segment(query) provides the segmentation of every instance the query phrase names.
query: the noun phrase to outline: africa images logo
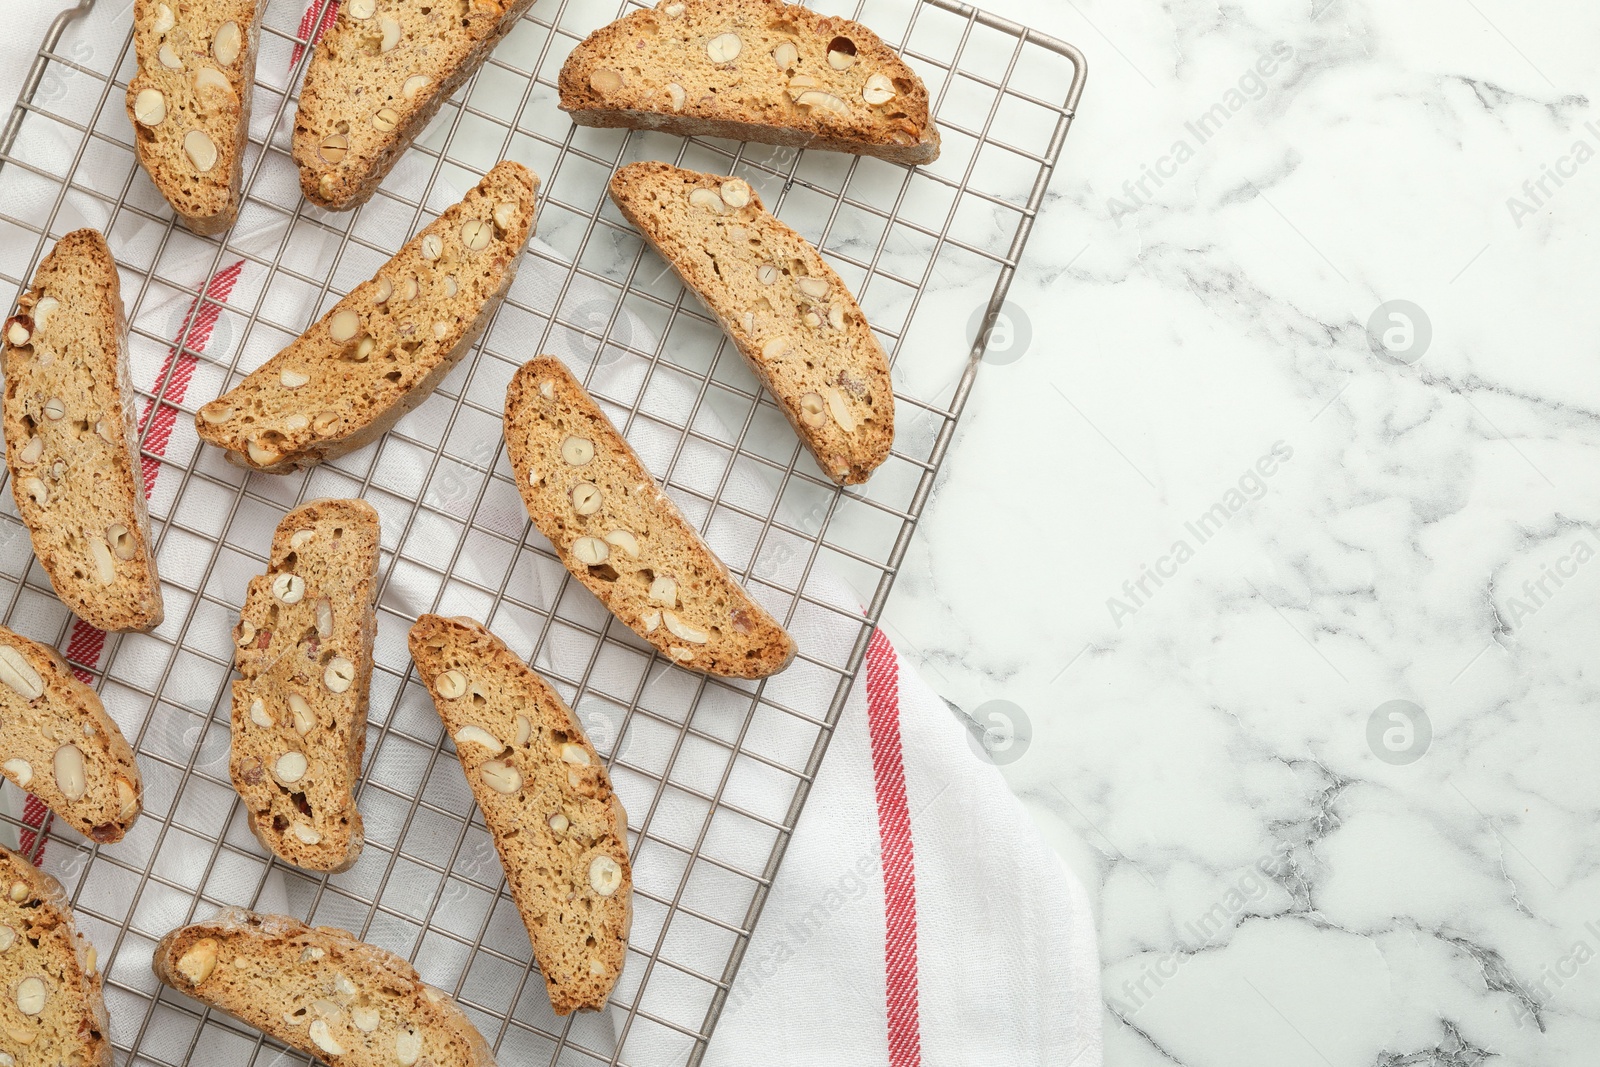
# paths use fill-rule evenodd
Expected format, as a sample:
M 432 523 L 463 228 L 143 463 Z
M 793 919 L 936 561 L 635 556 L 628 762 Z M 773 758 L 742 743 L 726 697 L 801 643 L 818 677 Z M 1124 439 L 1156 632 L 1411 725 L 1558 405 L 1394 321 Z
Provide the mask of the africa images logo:
M 1279 40 L 1242 73 L 1217 101 L 1184 125 L 1184 134 L 1173 143 L 1169 151 L 1150 163 L 1142 164 L 1140 177 L 1123 182 L 1123 198 L 1108 197 L 1107 207 L 1110 218 L 1120 227 L 1123 217 L 1135 214 L 1154 200 L 1158 191 L 1177 175 L 1183 167 L 1197 156 L 1201 148 L 1220 134 L 1230 121 L 1250 104 L 1265 99 L 1273 86 L 1268 80 L 1286 70 L 1295 53 L 1289 43 Z

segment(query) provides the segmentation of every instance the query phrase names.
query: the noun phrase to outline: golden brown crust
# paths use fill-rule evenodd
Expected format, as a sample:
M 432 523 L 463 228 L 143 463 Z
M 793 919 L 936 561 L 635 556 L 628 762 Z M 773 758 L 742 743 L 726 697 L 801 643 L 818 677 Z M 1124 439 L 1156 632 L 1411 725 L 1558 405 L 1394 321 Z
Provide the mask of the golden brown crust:
M 663 0 L 652 10 L 637 10 L 595 32 L 570 53 L 559 78 L 560 105 L 578 125 L 648 129 L 689 136 L 709 136 L 868 155 L 903 164 L 925 164 L 938 158 L 940 144 L 924 83 L 895 51 L 864 25 L 776 0 Z
M 268 574 L 252 579 L 240 622 L 234 633 L 237 666 L 243 677 L 233 683 L 230 773 L 246 808 L 250 828 L 263 846 L 295 866 L 320 871 L 345 871 L 356 863 L 365 839 L 354 793 L 364 751 L 374 639 L 380 533 L 378 512 L 361 500 L 316 500 L 287 513 L 273 537 Z
M 322 1062 L 355 1067 L 494 1067 L 495 1061 L 487 1043 L 451 998 L 425 983 L 406 960 L 333 927 L 310 927 L 292 918 L 229 907 L 210 920 L 171 931 L 156 947 L 151 966 L 159 980 Z
M 149 630 L 162 623 L 164 611 L 147 516 L 119 280 L 115 263 L 101 234 L 85 228 L 65 235 L 40 265 L 29 291 L 19 299 L 17 314 L 6 323 L 4 342 L 4 428 L 13 494 L 37 556 L 63 602 L 84 621 L 108 631 Z
M 0 769 L 12 782 L 39 798 L 49 809 L 83 835 L 103 844 L 120 841 L 139 815 L 142 803 L 142 780 L 130 745 L 93 690 L 79 681 L 56 650 L 0 627 L 0 764 Z
M 96 950 L 76 928 L 66 894 L 59 883 L 17 854 L 0 846 L 0 941 L 6 944 L 0 955 L 0 989 L 8 994 L 0 999 L 0 1046 L 19 1067 L 74 1064 L 84 1067 L 112 1067 L 114 1055 Z M 39 1010 L 22 1012 L 24 1002 Z
M 785 669 L 795 656 L 795 642 L 770 615 L 743 590 L 662 491 L 600 408 L 559 360 L 543 356 L 524 365 L 513 378 L 506 399 L 505 436 L 518 487 L 534 523 L 551 542 L 568 570 L 626 625 L 679 666 L 709 674 L 748 678 L 766 677 Z M 568 453 L 568 438 L 585 443 L 593 458 L 576 465 Z M 587 564 L 577 556 L 580 550 L 599 562 Z
M 299 167 L 302 192 L 309 201 L 332 210 L 351 210 L 367 200 L 415 137 L 422 132 L 445 101 L 478 68 L 534 0 L 459 0 L 429 5 L 397 0 L 344 0 L 335 23 L 317 44 L 302 87 L 292 144 L 293 157 Z
M 333 459 L 374 441 L 429 395 L 477 341 L 509 288 L 534 224 L 538 179 L 521 164 L 505 161 L 493 168 L 474 189 L 404 246 L 373 280 L 360 284 L 302 336 L 196 415 L 196 429 L 203 440 L 225 449 L 236 464 L 267 473 L 287 473 Z M 465 240 L 474 233 L 486 243 L 475 250 Z
M 742 180 L 681 169 L 660 162 L 640 162 L 621 168 L 611 180 L 611 194 L 621 211 L 717 318 L 828 477 L 846 486 L 865 482 L 890 454 L 894 432 L 894 396 L 887 357 L 850 291 L 812 245 L 765 210 L 760 197 Z
M 137 156 L 158 189 L 192 232 L 208 236 L 230 229 L 238 215 L 260 27 L 267 0 L 212 0 L 199 4 L 168 0 L 134 0 L 134 51 L 138 67 L 126 93 L 126 109 L 134 130 Z
M 409 643 L 418 671 L 455 746 L 466 777 L 495 842 L 514 899 L 523 918 L 556 1013 L 603 1008 L 624 966 L 631 915 L 632 874 L 627 852 L 627 818 L 598 753 L 588 741 L 577 718 L 553 690 L 488 630 L 472 620 L 424 615 L 411 630 Z

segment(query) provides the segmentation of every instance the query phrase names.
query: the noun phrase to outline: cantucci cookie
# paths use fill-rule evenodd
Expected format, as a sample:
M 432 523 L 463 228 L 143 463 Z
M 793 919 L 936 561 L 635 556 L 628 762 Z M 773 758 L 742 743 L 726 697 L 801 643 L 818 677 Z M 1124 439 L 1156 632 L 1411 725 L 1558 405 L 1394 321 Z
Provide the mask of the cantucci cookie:
M 152 958 L 152 969 L 163 983 L 228 1015 L 305 1054 L 340 1067 L 495 1067 L 492 1051 L 458 1005 L 442 991 L 424 983 L 407 960 L 334 927 L 310 927 L 290 917 L 226 908 L 213 919 L 174 930 L 159 941 Z
M 119 275 L 107 245 L 99 232 L 85 228 L 65 235 L 43 261 L 4 331 L 4 431 L 13 492 L 20 516 L 30 532 L 35 553 L 62 601 L 84 621 L 107 631 L 148 630 L 160 624 L 164 613 L 143 489 Z
M 54 1067 L 68 1063 L 77 1067 L 112 1067 L 114 1055 L 96 950 L 77 929 L 62 885 L 17 854 L 0 846 L 0 991 L 0 1063 L 10 1067 Z
M 279 474 L 311 466 L 369 444 L 427 397 L 476 343 L 509 287 L 533 228 L 537 179 L 517 162 L 501 162 L 466 196 L 405 245 L 374 279 L 359 285 L 307 331 L 225 395 L 199 409 L 195 422 L 200 438 L 229 451 L 229 459 L 252 469 Z
M 134 0 L 134 53 L 138 68 L 127 89 L 126 107 L 134 128 L 137 156 L 159 191 L 190 229 L 199 234 L 216 234 L 230 228 L 238 215 L 243 164 L 246 152 L 260 21 L 267 0 Z
M 429 689 L 494 841 L 556 1013 L 602 1009 L 623 968 L 631 917 L 632 874 L 627 852 L 627 818 L 598 754 L 586 737 L 578 720 L 556 693 L 486 628 L 471 620 L 424 615 L 411 630 L 409 644 L 421 678 Z
M 305 198 L 331 210 L 348 210 L 365 203 L 413 139 L 420 134 L 444 102 L 473 74 L 534 0 L 457 0 L 430 4 L 407 0 L 346 0 L 339 7 L 337 20 L 315 48 L 300 96 L 292 147 Z
M 624 166 L 611 180 L 611 194 L 621 210 L 720 322 L 828 476 L 845 485 L 862 483 L 888 457 L 894 434 L 894 399 L 887 358 L 849 289 L 809 242 L 765 210 L 759 197 L 744 180 L 693 172 L 657 162 Z
M 925 164 L 939 157 L 940 138 L 929 114 L 929 95 L 921 79 L 872 31 L 857 23 L 775 0 L 663 0 L 652 10 L 635 11 L 592 34 L 570 54 L 559 77 L 560 105 L 579 125 L 657 130 L 687 136 L 708 136 L 868 155 L 903 164 Z
M 292 510 L 280 523 L 273 539 L 268 573 L 251 580 L 240 622 L 234 631 L 237 667 L 243 677 L 233 683 L 230 774 L 246 808 L 250 828 L 266 848 L 295 866 L 320 871 L 343 871 L 356 864 L 365 838 L 354 794 L 364 750 L 374 639 L 380 536 L 378 512 L 361 500 L 318 500 Z
M 766 677 L 787 668 L 796 651 L 793 639 L 734 579 L 652 479 L 632 450 L 587 392 L 558 359 L 543 356 L 523 366 L 513 378 L 506 399 L 505 438 L 519 488 L 535 526 L 549 539 L 565 565 L 617 618 L 678 665 L 709 674 L 750 678 Z
M 19 787 L 39 798 L 49 809 L 83 835 L 103 844 L 120 841 L 141 812 L 142 781 L 132 750 L 115 721 L 106 712 L 96 692 L 78 680 L 56 650 L 0 627 L 0 764 L 0 771 Z

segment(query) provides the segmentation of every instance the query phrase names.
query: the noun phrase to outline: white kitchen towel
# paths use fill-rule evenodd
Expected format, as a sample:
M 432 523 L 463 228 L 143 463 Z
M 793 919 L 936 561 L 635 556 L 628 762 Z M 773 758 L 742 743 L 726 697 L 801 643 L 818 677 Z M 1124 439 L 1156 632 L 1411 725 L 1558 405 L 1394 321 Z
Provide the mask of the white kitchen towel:
M 1043 841 L 995 768 L 974 754 L 963 728 L 877 633 L 709 1049 L 710 1064 L 1100 1065 L 1100 998 L 1093 926 L 1083 890 Z M 210 305 L 147 293 L 136 323 L 153 336 L 187 336 L 186 353 L 135 343 L 137 385 L 147 393 L 159 386 L 164 403 L 140 404 L 148 453 L 192 447 L 192 431 L 179 411 L 215 396 L 236 344 L 212 344 L 220 304 L 245 298 L 278 323 L 308 322 L 315 293 L 288 285 L 260 293 L 264 267 L 285 248 L 287 219 L 249 212 L 229 238 L 232 249 L 211 273 L 214 245 L 177 236 L 163 258 L 161 276 L 206 287 Z M 651 471 L 671 468 L 680 484 L 726 481 L 721 497 L 760 515 L 775 507 L 769 482 L 702 440 L 662 432 L 640 419 L 629 436 Z M 152 865 L 161 882 L 147 887 L 138 926 L 152 931 L 187 919 L 192 898 L 169 887 L 193 884 L 193 867 L 212 856 L 210 843 L 176 834 Z M 554 250 L 542 246 L 525 260 L 514 294 L 528 308 L 560 307 L 566 321 L 584 321 L 588 302 L 609 308 L 615 300 L 583 280 L 562 292 L 566 272 Z M 617 351 L 602 352 L 591 381 L 605 395 L 630 398 L 666 419 L 691 409 L 693 396 L 667 374 L 644 381 L 644 363 Z M 848 618 L 801 603 L 792 628 L 806 653 L 828 664 L 841 664 L 858 629 Z M 698 1026 L 705 985 L 660 966 L 652 972 L 647 1000 L 652 1013 Z M 792 707 L 820 716 L 833 692 L 829 674 L 802 662 L 768 685 Z M 72 133 L 29 122 L 18 152 L 46 173 L 61 173 L 71 160 Z M 161 755 L 225 777 L 226 730 L 181 732 L 178 747 Z M 625 1058 L 637 1067 L 682 1063 L 688 1046 L 668 1031 L 632 1029 Z M 723 510 L 704 531 L 735 570 L 750 568 L 756 533 Z M 56 198 L 54 184 L 11 167 L 0 188 L 42 218 Z M 397 570 L 385 592 L 385 607 L 402 614 L 431 609 L 435 590 Z M 214 679 L 174 675 L 162 698 L 207 715 L 217 699 Z M 300 910 L 279 874 L 241 879 L 237 887 L 266 910 Z M 124 215 L 111 239 L 115 253 L 133 259 L 166 227 Z M 108 202 L 69 191 L 54 229 L 107 223 Z M 93 668 L 101 658 L 105 635 L 78 622 L 68 642 L 72 661 Z M 297 232 L 289 257 L 319 263 L 337 251 L 332 234 Z M 801 543 L 764 574 L 772 587 L 793 588 L 809 552 Z M 844 583 L 813 574 L 807 593 L 842 610 L 860 601 Z M 420 191 L 432 173 L 431 160 L 405 157 L 386 185 Z M 146 486 L 163 516 L 178 478 L 146 459 Z M 649 325 L 631 315 L 610 330 L 639 351 L 655 347 Z M 538 622 L 500 619 L 495 629 L 518 649 L 532 647 Z M 486 497 L 479 523 L 525 525 L 514 495 L 505 509 Z M 170 545 L 162 567 L 188 573 L 207 544 Z M 695 421 L 703 438 L 731 444 L 735 437 L 708 406 Z M 117 24 L 96 22 L 83 47 L 97 54 L 121 41 Z M 755 865 L 768 845 L 754 827 L 749 840 L 724 842 Z M 501 448 L 492 430 L 465 451 L 490 467 Z M 551 346 L 563 355 L 594 348 L 580 333 L 562 330 Z M 748 784 L 734 778 L 724 799 L 762 811 Z M 629 1002 L 644 969 L 636 956 L 619 986 L 619 1004 Z M 428 208 L 439 211 L 463 192 L 440 180 L 432 189 Z M 47 860 L 72 885 L 81 866 L 74 851 Z M 422 514 L 412 536 L 451 536 L 437 515 Z M 702 973 L 719 973 L 726 946 L 707 943 Z M 118 671 L 138 670 L 143 652 L 124 639 Z M 418 956 L 417 965 L 433 980 L 444 980 L 452 965 Z M 288 55 L 257 73 L 265 83 L 282 84 Z M 33 828 L 47 825 L 42 807 L 30 798 L 23 821 Z M 756 751 L 771 724 L 757 720 L 746 742 Z M 598 1021 L 620 1030 L 627 1017 L 619 1005 Z M 496 333 L 538 328 L 504 315 Z M 208 892 L 232 900 L 233 888 L 211 881 Z M 643 852 L 636 878 L 651 877 L 651 856 Z M 472 574 L 476 561 L 464 552 L 457 573 Z M 164 218 L 164 207 L 145 196 L 146 209 Z M 81 892 L 91 903 L 98 889 L 87 882 Z M 152 666 L 167 651 L 151 647 Z M 636 946 L 651 934 L 636 926 Z M 464 371 L 444 387 L 457 391 Z M 122 723 L 132 737 L 142 724 Z
M 712 1042 L 707 1065 L 817 1065 L 1099 1067 L 1101 1057 L 1099 976 L 1094 928 L 1085 891 L 1039 834 L 995 767 L 975 754 L 963 727 L 877 630 L 863 674 L 847 704 Z

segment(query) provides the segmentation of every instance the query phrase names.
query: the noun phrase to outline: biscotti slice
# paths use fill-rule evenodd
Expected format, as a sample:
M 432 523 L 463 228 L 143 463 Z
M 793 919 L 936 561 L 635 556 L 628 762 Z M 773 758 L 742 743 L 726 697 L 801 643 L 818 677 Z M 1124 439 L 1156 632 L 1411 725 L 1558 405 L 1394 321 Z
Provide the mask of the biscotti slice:
M 409 645 L 420 676 L 432 696 L 499 853 L 514 900 L 522 916 L 556 1013 L 603 1008 L 623 968 L 631 919 L 632 874 L 627 851 L 627 818 L 598 754 L 586 737 L 578 720 L 556 693 L 488 630 L 472 620 L 423 615 L 410 631 Z
M 202 407 L 195 418 L 199 437 L 229 451 L 229 460 L 256 470 L 280 474 L 311 466 L 369 444 L 428 396 L 476 343 L 509 287 L 533 227 L 537 178 L 517 162 L 500 162 L 468 195 L 413 238 L 372 280 L 359 285 L 305 333 L 220 398 Z
M 379 514 L 361 500 L 317 500 L 288 512 L 274 534 L 268 574 L 251 579 L 241 619 L 235 630 L 236 666 L 243 677 L 233 683 L 230 774 L 246 809 L 250 828 L 266 849 L 298 867 L 320 871 L 344 871 L 356 864 L 365 839 L 354 793 L 365 744 L 369 689 L 372 670 L 380 539 Z
M 141 812 L 142 781 L 131 747 L 93 689 L 80 682 L 56 650 L 0 627 L 0 764 L 0 771 L 20 788 L 33 794 L 60 818 L 86 837 L 103 844 L 120 841 Z
M 212 919 L 172 931 L 159 942 L 152 957 L 153 972 L 162 982 L 322 1062 L 347 1067 L 494 1067 L 493 1052 L 459 1007 L 446 993 L 425 983 L 407 960 L 334 927 L 310 927 L 292 918 L 227 907 Z
M 656 130 L 687 136 L 708 136 L 867 155 L 902 164 L 925 164 L 938 158 L 941 140 L 929 114 L 929 95 L 920 77 L 874 33 L 861 24 L 776 0 L 662 0 L 654 10 L 637 10 L 595 32 L 570 53 L 559 78 L 560 105 L 578 125 Z
M 558 359 L 543 356 L 521 367 L 508 387 L 504 434 L 518 485 L 535 526 L 549 539 L 568 570 L 626 625 L 678 665 L 709 674 L 749 678 L 766 677 L 787 668 L 795 653 L 795 642 L 769 614 L 748 595 L 680 514 L 589 394 Z
M 454 0 L 429 4 L 410 0 L 347 0 L 339 6 L 337 20 L 315 48 L 300 96 L 292 146 L 305 198 L 329 210 L 350 210 L 366 201 L 415 137 L 421 133 L 446 99 L 473 74 L 534 0 Z
M 610 189 L 616 204 L 718 320 L 828 476 L 845 485 L 862 484 L 888 456 L 894 435 L 894 399 L 887 358 L 849 289 L 812 245 L 765 210 L 759 196 L 743 180 L 683 170 L 663 163 L 643 162 L 624 167 L 613 176 Z
M 12 488 L 19 514 L 29 530 L 36 555 L 62 601 L 83 620 L 106 631 L 148 630 L 160 624 L 164 613 L 142 483 L 124 317 L 118 272 L 104 239 L 97 231 L 85 229 L 66 234 L 43 261 L 4 331 L 4 432 Z
M 230 228 L 238 215 L 261 17 L 267 0 L 135 0 L 133 7 L 136 71 L 126 93 L 126 108 L 134 127 L 137 156 L 159 191 L 193 232 L 209 236 Z
M 112 1067 L 114 1056 L 96 950 L 76 928 L 66 893 L 56 880 L 35 867 L 20 855 L 0 846 L 0 991 L 0 1063 L 10 1067 L 51 1067 L 68 1063 L 80 1067 Z

